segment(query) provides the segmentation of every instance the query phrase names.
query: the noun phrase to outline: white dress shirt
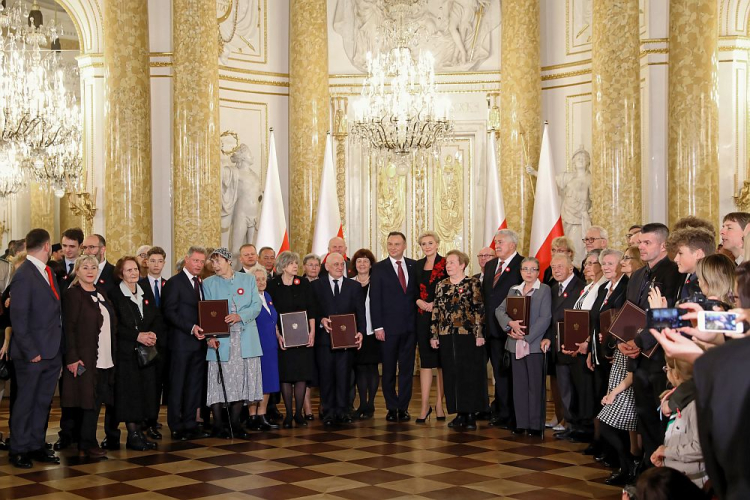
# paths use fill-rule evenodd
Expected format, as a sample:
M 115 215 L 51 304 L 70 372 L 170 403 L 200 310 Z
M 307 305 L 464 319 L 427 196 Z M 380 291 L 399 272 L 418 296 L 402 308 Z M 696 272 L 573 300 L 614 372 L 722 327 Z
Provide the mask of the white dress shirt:
M 399 260 L 405 277 L 405 282 L 408 287 L 409 281 L 409 275 L 403 255 Z M 399 271 L 399 266 L 396 262 L 398 261 L 389 255 L 389 258 L 396 274 L 398 277 Z
M 506 267 L 507 267 L 510 262 L 514 259 L 517 254 L 517 252 L 513 252 L 508 258 L 504 259 L 498 257 L 498 263 L 493 275 L 497 273 L 499 269 L 501 264 Z
M 49 278 L 46 272 L 47 265 L 35 257 L 31 255 L 27 255 L 27 260 L 31 262 L 39 271 L 47 283 L 49 284 Z

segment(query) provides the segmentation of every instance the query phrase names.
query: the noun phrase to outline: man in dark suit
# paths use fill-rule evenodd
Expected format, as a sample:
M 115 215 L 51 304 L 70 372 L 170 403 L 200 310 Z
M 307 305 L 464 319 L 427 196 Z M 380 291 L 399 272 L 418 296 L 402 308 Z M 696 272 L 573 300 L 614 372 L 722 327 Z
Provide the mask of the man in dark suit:
M 60 290 L 64 291 L 69 287 L 75 276 L 73 272 L 74 266 L 77 259 L 81 253 L 81 246 L 84 240 L 84 232 L 79 228 L 68 228 L 62 234 L 61 239 L 61 243 L 63 254 L 62 267 L 61 271 L 57 277 Z
M 488 261 L 485 265 L 484 279 L 482 284 L 485 307 L 485 326 L 486 344 L 493 370 L 495 385 L 495 399 L 491 406 L 492 416 L 489 425 L 507 428 L 514 427 L 513 421 L 514 415 L 512 393 L 511 374 L 510 369 L 504 369 L 502 365 L 507 336 L 507 332 L 502 329 L 496 319 L 494 312 L 507 296 L 510 288 L 522 282 L 520 270 L 523 257 L 517 253 L 518 237 L 516 233 L 508 229 L 498 230 L 495 239 L 495 250 L 496 258 Z
M 206 250 L 201 247 L 191 247 L 186 256 L 183 270 L 168 280 L 163 289 L 162 310 L 169 329 L 168 337 L 171 357 L 170 372 L 170 387 L 168 403 L 168 422 L 173 440 L 195 439 L 208 437 L 208 434 L 199 430 L 196 418 L 197 409 L 201 406 L 201 398 L 204 374 L 206 367 L 206 345 L 205 338 L 198 323 L 198 302 L 204 298 L 200 276 L 206 261 Z
M 574 267 L 569 254 L 554 254 L 551 261 L 550 266 L 554 281 L 550 287 L 552 292 L 552 320 L 549 328 L 542 343 L 542 350 L 552 350 L 555 361 L 555 368 L 556 380 L 563 408 L 563 414 L 567 425 L 566 429 L 555 434 L 558 439 L 568 439 L 577 429 L 578 416 L 576 412 L 576 394 L 574 380 L 578 376 L 576 372 L 585 369 L 585 360 L 576 354 L 571 356 L 558 351 L 560 348 L 557 337 L 557 323 L 564 321 L 564 309 L 572 309 L 584 290 L 586 283 L 574 274 Z
M 633 385 L 636 408 L 638 418 L 637 429 L 643 440 L 644 463 L 649 463 L 650 455 L 663 443 L 664 429 L 657 410 L 660 394 L 666 389 L 667 381 L 663 368 L 666 364 L 663 351 L 651 333 L 644 329 L 633 342 L 618 344 L 618 349 L 625 355 L 631 358 L 630 368 L 634 373 Z M 627 300 L 637 305 L 644 310 L 650 309 L 648 299 L 649 291 L 653 288 L 658 288 L 670 307 L 674 305 L 678 288 L 685 279 L 679 272 L 677 265 L 668 258 L 666 243 L 669 236 L 669 229 L 662 223 L 651 223 L 643 226 L 639 239 L 639 249 L 641 258 L 647 265 L 631 274 L 626 293 Z M 650 353 L 650 358 L 641 354 Z
M 383 393 L 388 411 L 386 420 L 393 422 L 410 420 L 408 408 L 412 393 L 413 374 L 416 344 L 416 310 L 417 287 L 415 272 L 415 261 L 404 257 L 406 246 L 406 236 L 399 232 L 391 232 L 387 239 L 387 249 L 389 257 L 377 263 L 373 267 L 370 283 L 371 318 L 375 336 L 382 343 L 382 354 L 383 358 L 382 373 Z M 396 393 L 396 374 L 398 370 L 398 393 Z
M 495 255 L 494 249 L 490 247 L 486 247 L 481 249 L 477 255 L 478 263 L 481 271 L 473 276 L 479 279 L 480 282 L 483 282 L 484 278 L 484 271 L 486 263 L 493 259 Z
M 316 324 L 315 356 L 318 368 L 322 407 L 325 409 L 324 424 L 330 426 L 335 422 L 344 423 L 352 423 L 349 413 L 349 383 L 352 368 L 354 349 L 333 350 L 330 336 L 331 328 L 330 315 L 355 314 L 357 327 L 357 344 L 361 347 L 362 333 L 366 326 L 362 287 L 358 283 L 344 277 L 346 263 L 342 255 L 333 253 L 328 256 L 326 265 L 327 271 L 326 277 L 310 282 L 316 298 L 317 309 L 321 318 Z
M 244 273 L 250 273 L 252 268 L 258 263 L 258 254 L 255 246 L 251 243 L 246 243 L 241 246 L 239 250 L 240 260 L 240 267 L 239 272 Z
M 148 289 L 156 306 L 160 308 L 162 304 L 163 288 L 167 280 L 163 278 L 162 273 L 166 258 L 166 253 L 161 247 L 153 246 L 147 252 L 144 263 L 147 269 L 147 276 L 140 279 L 138 283 L 144 291 Z M 167 399 L 168 385 L 168 370 L 166 369 L 169 365 L 168 336 L 165 332 L 157 334 L 157 347 L 159 354 L 155 361 L 155 366 L 157 386 L 156 396 L 157 406 L 161 406 L 163 393 L 165 401 Z M 158 417 L 147 422 L 147 435 L 153 439 L 162 439 L 159 430 Z
M 344 239 L 337 236 L 329 240 L 328 249 L 328 253 L 324 256 L 322 256 L 320 273 L 319 274 L 319 278 L 324 278 L 327 273 L 326 263 L 328 258 L 332 253 L 336 253 L 344 257 L 346 267 L 345 272 L 345 276 L 350 278 L 356 276 L 357 273 L 354 265 L 346 255 L 347 247 Z
M 119 282 L 114 275 L 114 266 L 106 260 L 106 240 L 102 235 L 96 234 L 92 234 L 85 238 L 81 247 L 83 254 L 95 256 L 98 260 L 100 270 L 95 283 L 98 287 L 103 288 L 105 292 L 109 293 Z
M 686 276 L 685 280 L 681 282 L 675 297 L 677 301 L 684 300 L 696 294 L 701 292 L 696 273 L 698 261 L 706 256 L 714 254 L 716 249 L 715 236 L 707 230 L 702 228 L 688 227 L 671 233 L 667 241 L 667 251 L 674 256 L 679 272 Z
M 60 463 L 52 451 L 47 451 L 45 443 L 45 430 L 50 406 L 62 365 L 62 335 L 60 293 L 51 270 L 46 264 L 51 251 L 50 235 L 45 229 L 33 229 L 26 235 L 27 259 L 13 275 L 10 315 L 13 328 L 13 334 L 10 346 L 10 353 L 14 361 L 18 387 L 22 389 L 17 393 L 11 420 L 12 436 L 10 452 L 10 463 L 19 468 L 31 468 L 33 460 L 45 463 Z

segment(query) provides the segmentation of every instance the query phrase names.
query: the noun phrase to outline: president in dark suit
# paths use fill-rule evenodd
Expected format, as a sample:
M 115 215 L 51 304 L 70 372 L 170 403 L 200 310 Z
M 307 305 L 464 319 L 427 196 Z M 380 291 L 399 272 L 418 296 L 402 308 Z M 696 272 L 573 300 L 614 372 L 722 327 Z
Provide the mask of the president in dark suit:
M 633 387 L 638 419 L 637 430 L 642 437 L 644 454 L 646 461 L 663 442 L 664 430 L 657 408 L 660 402 L 659 396 L 666 389 L 667 379 L 663 369 L 666 363 L 663 351 L 651 333 L 645 329 L 635 338 L 635 346 L 631 343 L 617 345 L 621 352 L 632 359 L 628 368 L 634 372 Z M 669 235 L 669 229 L 664 225 L 657 222 L 644 225 L 639 236 L 639 249 L 641 258 L 647 265 L 632 273 L 626 292 L 627 300 L 637 305 L 644 310 L 650 309 L 648 299 L 650 288 L 659 288 L 662 296 L 667 299 L 668 307 L 673 307 L 680 284 L 684 282 L 684 276 L 679 273 L 677 265 L 669 259 L 665 243 Z M 656 347 L 650 358 L 640 354 L 649 352 Z
M 506 228 L 497 232 L 495 239 L 495 252 L 497 257 L 487 262 L 484 269 L 484 279 L 482 284 L 485 309 L 485 326 L 486 344 L 493 371 L 495 384 L 495 398 L 491 409 L 493 415 L 489 425 L 511 428 L 513 424 L 512 420 L 514 416 L 510 368 L 503 368 L 503 356 L 508 335 L 500 326 L 495 315 L 495 311 L 507 297 L 508 293 L 512 287 L 522 282 L 520 270 L 523 257 L 517 253 L 518 237 L 516 233 Z
M 340 423 L 352 423 L 348 410 L 351 402 L 349 398 L 349 385 L 354 353 L 353 349 L 332 349 L 331 338 L 330 315 L 355 314 L 357 327 L 357 344 L 361 347 L 362 335 L 366 325 L 364 303 L 362 299 L 362 288 L 359 283 L 344 277 L 346 263 L 342 255 L 335 253 L 330 253 L 326 262 L 326 276 L 310 283 L 315 296 L 317 309 L 320 319 L 316 323 L 315 355 L 318 368 L 322 407 L 325 409 L 324 424 L 331 425 L 336 421 Z
M 542 343 L 542 349 L 546 350 L 553 346 L 552 351 L 555 362 L 556 381 L 561 399 L 565 421 L 568 425 L 567 429 L 558 434 L 561 439 L 569 437 L 573 432 L 573 424 L 577 419 L 575 414 L 574 387 L 574 370 L 583 370 L 583 363 L 575 356 L 566 355 L 559 351 L 560 347 L 557 337 L 557 323 L 564 321 L 564 309 L 572 309 L 584 290 L 586 283 L 574 274 L 574 266 L 568 254 L 554 254 L 551 261 L 550 266 L 554 281 L 550 287 L 552 295 L 552 320 L 549 328 Z
M 370 301 L 372 325 L 376 338 L 383 343 L 382 350 L 383 361 L 382 372 L 383 393 L 388 411 L 387 421 L 406 421 L 410 419 L 408 408 L 412 393 L 413 375 L 416 341 L 416 312 L 417 286 L 415 274 L 415 261 L 404 257 L 406 238 L 401 232 L 391 232 L 387 239 L 387 249 L 389 257 L 375 264 L 373 268 L 370 284 Z M 396 374 L 398 368 L 398 393 L 396 393 Z
M 51 252 L 50 234 L 44 229 L 33 229 L 26 235 L 27 259 L 16 271 L 12 279 L 12 299 L 10 307 L 10 315 L 13 328 L 13 334 L 10 346 L 10 354 L 14 361 L 17 383 L 19 388 L 11 418 L 12 437 L 10 451 L 10 462 L 18 468 L 31 468 L 33 460 L 45 463 L 59 463 L 59 459 L 45 448 L 45 429 L 50 406 L 62 365 L 62 334 L 60 293 L 51 269 L 46 264 Z
M 206 342 L 202 330 L 198 325 L 198 302 L 204 298 L 200 276 L 206 260 L 206 250 L 201 247 L 191 247 L 186 256 L 183 270 L 168 280 L 163 289 L 162 302 L 162 309 L 169 331 L 168 335 L 171 358 L 170 371 L 170 380 L 171 384 L 168 401 L 168 423 L 174 439 L 181 440 L 208 437 L 208 434 L 199 431 L 196 419 L 196 411 L 202 404 L 201 400 L 204 374 L 206 370 Z

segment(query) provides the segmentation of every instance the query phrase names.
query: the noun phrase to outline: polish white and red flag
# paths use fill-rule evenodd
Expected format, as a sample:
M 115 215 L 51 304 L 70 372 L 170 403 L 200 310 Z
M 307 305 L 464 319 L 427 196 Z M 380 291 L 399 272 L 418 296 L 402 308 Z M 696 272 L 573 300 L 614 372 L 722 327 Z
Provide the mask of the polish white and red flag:
M 494 249 L 495 245 L 494 238 L 498 230 L 507 228 L 507 222 L 505 213 L 503 197 L 498 172 L 496 156 L 496 145 L 495 132 L 491 130 L 488 134 L 486 157 L 486 183 L 485 206 L 485 214 L 483 240 L 483 244 L 487 245 Z
M 343 230 L 339 208 L 333 161 L 332 142 L 330 132 L 327 137 L 318 203 L 312 247 L 312 253 L 320 256 L 327 255 L 329 241 L 336 236 L 343 238 Z
M 259 249 L 266 246 L 275 250 L 277 254 L 290 249 L 289 241 L 280 181 L 276 151 L 274 132 L 270 131 L 269 158 L 260 216 L 258 231 L 256 239 L 256 245 Z
M 531 229 L 530 248 L 529 254 L 536 257 L 540 263 L 540 276 L 543 275 L 551 260 L 551 243 L 553 239 L 564 235 L 560 206 L 560 200 L 555 178 L 556 173 L 554 165 L 548 131 L 548 125 L 545 121 L 539 162 Z

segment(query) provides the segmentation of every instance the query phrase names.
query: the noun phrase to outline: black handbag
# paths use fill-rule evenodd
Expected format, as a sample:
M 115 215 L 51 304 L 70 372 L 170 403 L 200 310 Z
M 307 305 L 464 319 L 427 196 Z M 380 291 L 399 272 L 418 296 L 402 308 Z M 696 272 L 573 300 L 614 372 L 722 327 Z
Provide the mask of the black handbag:
M 147 346 L 140 344 L 136 346 L 135 351 L 139 367 L 145 367 L 151 364 L 158 355 L 158 349 L 154 346 Z
M 10 377 L 10 372 L 7 360 L 3 359 L 0 359 L 0 380 L 7 381 Z

